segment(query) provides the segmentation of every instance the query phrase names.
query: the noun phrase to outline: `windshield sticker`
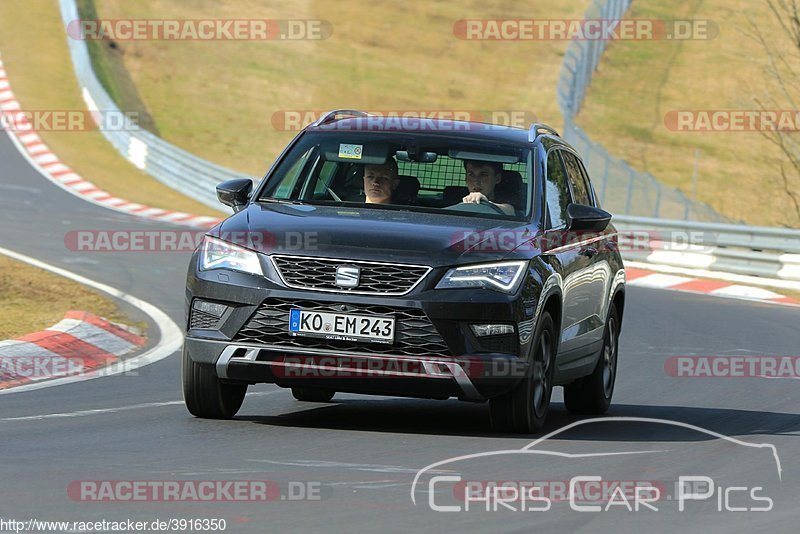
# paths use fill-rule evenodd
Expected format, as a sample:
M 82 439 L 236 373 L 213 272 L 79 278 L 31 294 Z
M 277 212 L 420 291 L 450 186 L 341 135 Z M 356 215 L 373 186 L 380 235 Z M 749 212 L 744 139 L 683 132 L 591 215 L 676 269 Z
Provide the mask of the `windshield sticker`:
M 344 159 L 361 159 L 362 157 L 363 145 L 347 144 L 340 144 L 338 157 Z

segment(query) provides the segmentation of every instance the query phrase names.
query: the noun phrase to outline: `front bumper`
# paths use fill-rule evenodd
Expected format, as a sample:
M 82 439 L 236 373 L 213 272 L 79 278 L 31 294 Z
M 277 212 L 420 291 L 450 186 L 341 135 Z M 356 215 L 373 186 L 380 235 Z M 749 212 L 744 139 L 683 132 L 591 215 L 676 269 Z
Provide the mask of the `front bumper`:
M 186 337 L 184 349 L 195 362 L 213 365 L 219 378 L 226 381 L 242 383 L 274 383 L 283 387 L 319 387 L 344 392 L 431 398 L 445 398 L 456 397 L 462 400 L 482 401 L 510 390 L 527 372 L 527 362 L 512 354 L 491 353 L 450 357 L 408 357 L 358 353 L 342 353 L 332 354 L 327 351 L 241 344 Z
M 508 391 L 526 374 L 538 292 L 532 284 L 525 283 L 515 295 L 472 289 L 434 290 L 435 285 L 442 273 L 433 272 L 410 294 L 398 297 L 325 293 L 287 288 L 269 278 L 230 271 L 199 271 L 195 255 L 190 266 L 186 292 L 187 330 L 185 349 L 192 361 L 214 367 L 222 380 L 251 383 L 267 382 L 286 387 L 321 387 L 346 392 L 441 398 L 455 397 L 479 401 Z M 273 328 L 269 336 L 253 337 L 252 318 L 275 319 L 262 314 L 267 303 L 312 301 L 317 305 L 344 305 L 355 308 L 394 307 L 408 318 L 409 325 L 418 325 L 422 317 L 443 343 L 433 344 L 440 350 L 430 351 L 427 342 L 412 346 L 373 347 L 337 345 L 323 346 L 273 335 L 284 327 Z M 230 308 L 213 328 L 190 328 L 189 315 L 194 299 L 225 303 Z M 471 333 L 469 325 L 477 323 L 505 323 L 514 325 L 513 343 L 488 345 Z

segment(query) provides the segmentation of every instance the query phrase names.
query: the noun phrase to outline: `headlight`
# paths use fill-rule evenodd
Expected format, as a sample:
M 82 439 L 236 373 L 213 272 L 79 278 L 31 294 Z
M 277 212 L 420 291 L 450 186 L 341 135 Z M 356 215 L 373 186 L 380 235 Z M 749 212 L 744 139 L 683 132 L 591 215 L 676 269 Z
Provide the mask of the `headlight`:
M 440 289 L 477 287 L 499 291 L 506 293 L 515 293 L 522 279 L 527 265 L 527 261 L 511 261 L 507 262 L 492 263 L 454 268 L 449 270 L 435 288 Z
M 256 252 L 206 235 L 202 244 L 200 265 L 202 270 L 223 269 L 229 269 L 263 276 L 263 272 Z

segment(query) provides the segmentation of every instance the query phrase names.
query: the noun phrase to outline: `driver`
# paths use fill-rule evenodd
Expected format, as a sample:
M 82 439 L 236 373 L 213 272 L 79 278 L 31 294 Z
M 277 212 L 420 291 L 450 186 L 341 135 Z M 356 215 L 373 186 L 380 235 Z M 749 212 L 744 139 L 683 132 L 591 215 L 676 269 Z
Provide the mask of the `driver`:
M 495 201 L 495 188 L 502 178 L 502 163 L 473 160 L 465 160 L 464 165 L 466 173 L 466 185 L 470 193 L 461 199 L 463 203 L 473 203 L 488 202 L 493 204 L 509 215 L 515 215 L 515 210 L 511 204 L 499 203 Z
M 388 204 L 392 202 L 392 195 L 399 185 L 398 168 L 396 161 L 390 157 L 383 165 L 365 165 L 363 181 L 364 190 L 366 198 L 366 203 Z

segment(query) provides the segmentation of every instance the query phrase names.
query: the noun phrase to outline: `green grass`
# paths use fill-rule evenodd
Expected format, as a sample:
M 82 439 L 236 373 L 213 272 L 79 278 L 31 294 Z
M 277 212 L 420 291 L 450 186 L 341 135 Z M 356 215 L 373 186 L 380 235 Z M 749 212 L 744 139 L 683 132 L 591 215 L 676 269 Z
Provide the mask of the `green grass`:
M 611 44 L 595 77 L 577 122 L 596 141 L 600 142 L 615 156 L 626 160 L 637 169 L 650 172 L 664 184 L 679 188 L 690 197 L 692 192 L 692 177 L 696 148 L 700 151 L 698 171 L 697 198 L 733 220 L 742 220 L 749 224 L 800 227 L 800 219 L 783 187 L 780 170 L 784 157 L 760 133 L 736 132 L 701 133 L 675 132 L 666 129 L 664 115 L 673 110 L 758 109 L 754 99 L 776 92 L 765 72 L 768 59 L 762 47 L 746 36 L 751 21 L 760 27 L 769 40 L 785 51 L 796 72 L 800 72 L 800 56 L 780 34 L 778 25 L 764 0 L 678 0 L 668 4 L 660 0 L 636 0 L 628 16 L 637 18 L 708 19 L 719 24 L 721 34 L 712 40 L 675 42 L 663 41 L 619 41 Z M 794 189 L 800 194 L 800 177 L 794 177 Z
M 138 125 L 158 136 L 158 132 L 149 113 L 138 95 L 136 88 L 124 67 L 121 57 L 121 53 L 116 44 L 111 42 L 88 39 L 86 43 L 88 52 L 92 62 L 93 68 L 99 82 L 121 109 L 130 112 L 136 113 Z M 99 18 L 93 0 L 77 0 L 79 16 L 83 20 L 95 20 Z
M 115 76 L 112 72 L 111 62 L 106 54 L 103 53 L 102 47 L 102 43 L 94 40 L 87 40 L 86 43 L 88 52 L 92 62 L 94 72 L 101 84 L 115 102 L 119 102 L 122 96 Z M 76 0 L 79 16 L 83 20 L 92 20 L 100 18 L 95 9 L 93 0 Z
M 455 21 L 466 18 L 580 18 L 590 1 L 556 3 L 540 0 L 511 4 L 500 0 L 470 1 L 457 5 L 445 2 L 426 3 L 424 8 L 401 2 L 348 1 L 335 3 L 313 0 L 303 2 L 244 0 L 235 2 L 144 0 L 133 2 L 94 0 L 98 16 L 107 19 L 155 18 L 178 19 L 232 18 L 321 19 L 331 22 L 334 34 L 324 41 L 239 41 L 194 42 L 178 41 L 127 41 L 117 43 L 119 55 L 103 48 L 108 62 L 121 61 L 161 137 L 211 161 L 253 175 L 261 175 L 296 132 L 276 130 L 271 124 L 273 113 L 285 110 L 320 110 L 351 107 L 372 110 L 521 110 L 535 115 L 559 128 L 562 122 L 556 101 L 555 88 L 566 42 L 484 42 L 459 40 L 452 34 Z
M 0 315 L 0 341 L 43 330 L 64 318 L 64 314 L 70 310 L 86 311 L 98 315 L 114 322 L 135 326 L 141 329 L 146 327 L 146 323 L 133 323 L 117 306 L 110 298 L 80 284 L 32 266 L 5 257 L 0 255 L 0 300 L 4 313 Z
M 85 10 L 93 5 L 97 16 L 105 19 L 136 18 L 194 19 L 223 18 L 323 19 L 332 23 L 333 35 L 324 41 L 218 41 L 214 42 L 132 41 L 93 44 L 93 54 L 103 81 L 125 109 L 137 111 L 150 122 L 144 125 L 179 146 L 219 164 L 259 177 L 296 132 L 276 130 L 270 122 L 274 113 L 286 110 L 318 110 L 347 107 L 377 110 L 432 109 L 479 110 L 525 110 L 558 127 L 562 124 L 554 92 L 566 42 L 533 42 L 463 41 L 452 36 L 453 22 L 463 18 L 579 18 L 590 2 L 559 4 L 538 0 L 512 5 L 496 0 L 427 4 L 424 11 L 403 3 L 357 1 L 344 3 L 243 0 L 233 3 L 198 0 L 191 3 L 166 0 L 80 0 Z M 709 19 L 718 24 L 722 33 L 710 41 L 619 41 L 611 44 L 589 91 L 577 123 L 618 157 L 691 196 L 695 149 L 700 149 L 697 198 L 732 219 L 754 224 L 798 226 L 800 221 L 782 187 L 779 166 L 783 159 L 768 141 L 756 133 L 680 133 L 667 130 L 662 120 L 668 111 L 687 109 L 753 109 L 753 99 L 772 90 L 764 83 L 766 58 L 759 46 L 743 35 L 752 20 L 764 29 L 766 36 L 778 39 L 777 24 L 762 0 L 636 0 L 630 17 L 665 19 Z M 13 18 L 0 17 L 0 50 L 12 49 L 4 43 L 20 41 L 42 52 L 46 60 L 64 58 L 63 29 L 59 34 L 55 0 L 25 2 L 26 10 L 8 8 L 14 1 L 0 3 Z M 31 95 L 31 101 L 55 100 L 53 87 L 70 89 L 70 84 L 54 83 L 54 74 L 22 75 L 36 82 L 13 85 L 22 98 Z M 105 187 L 131 191 L 132 176 L 142 173 L 116 165 Z M 65 149 L 89 179 L 104 172 L 81 157 L 86 141 Z M 107 154 L 92 161 L 108 161 Z M 9 70 L 16 59 L 8 56 Z M 800 179 L 792 185 L 800 191 Z

